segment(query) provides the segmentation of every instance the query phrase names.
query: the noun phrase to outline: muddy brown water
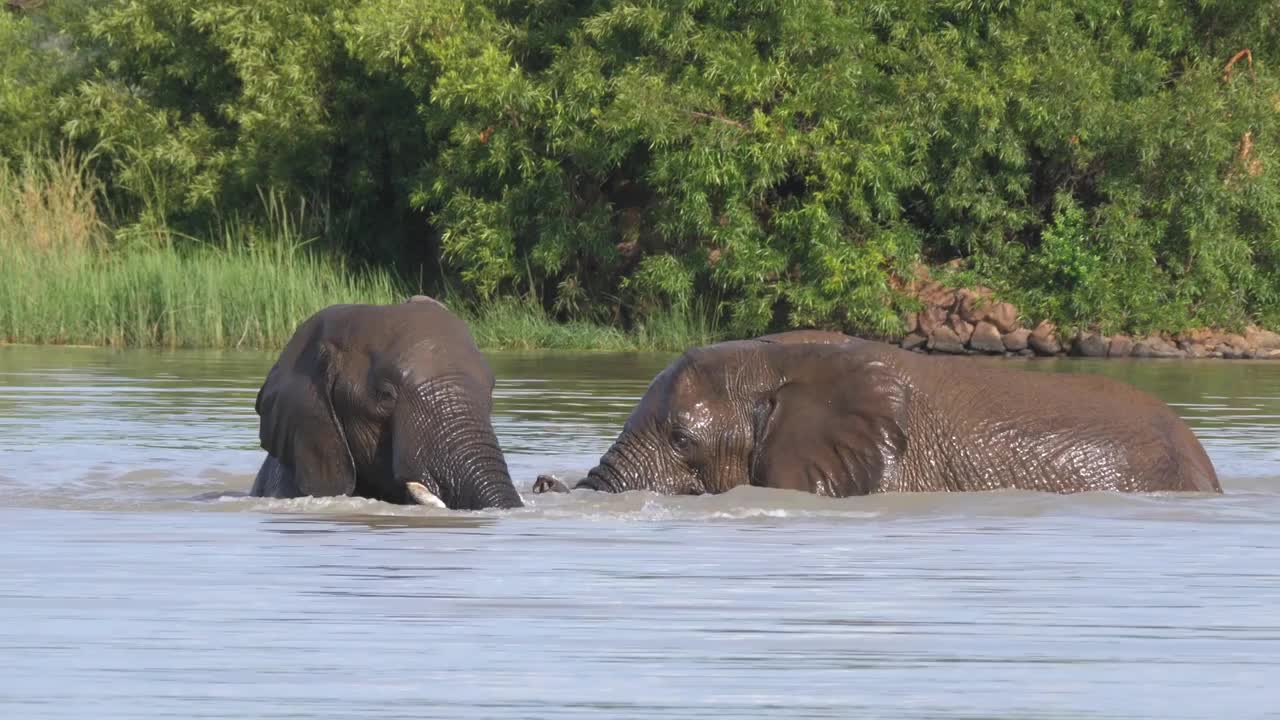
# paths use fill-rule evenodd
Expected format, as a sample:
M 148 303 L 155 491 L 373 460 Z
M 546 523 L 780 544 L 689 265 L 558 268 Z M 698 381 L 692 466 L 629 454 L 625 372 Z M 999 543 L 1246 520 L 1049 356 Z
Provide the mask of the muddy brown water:
M 491 354 L 497 377 L 495 426 L 528 508 L 507 512 L 457 513 L 350 499 L 193 499 L 248 488 L 259 462 L 253 396 L 273 356 L 253 353 L 157 352 L 8 347 L 0 349 L 0 713 L 3 718 L 881 718 L 1280 718 L 1280 363 L 1205 361 L 1028 361 L 1034 370 L 1103 372 L 1134 383 L 1169 401 L 1201 437 L 1224 481 L 1221 498 L 1024 493 L 899 495 L 839 500 L 748 488 L 717 496 L 667 498 L 644 494 L 531 495 L 528 488 L 539 472 L 583 473 L 608 446 L 633 403 L 669 356 Z

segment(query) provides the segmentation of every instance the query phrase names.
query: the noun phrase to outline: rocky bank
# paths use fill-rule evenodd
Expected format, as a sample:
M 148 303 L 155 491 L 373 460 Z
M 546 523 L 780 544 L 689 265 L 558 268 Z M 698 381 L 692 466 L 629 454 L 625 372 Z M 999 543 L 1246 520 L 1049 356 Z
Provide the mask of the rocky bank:
M 1010 303 L 997 301 L 987 288 L 950 288 L 935 280 L 920 279 L 911 290 L 926 305 L 924 310 L 903 317 L 907 334 L 900 341 L 902 348 L 914 351 L 947 354 L 980 354 L 1030 357 L 1068 355 L 1104 358 L 1173 358 L 1280 359 L 1280 334 L 1251 326 L 1239 334 L 1219 332 L 1205 329 L 1173 335 L 1163 334 L 1140 337 L 1121 335 L 1106 336 L 1096 333 L 1063 334 L 1050 322 L 1025 323 L 1018 309 Z

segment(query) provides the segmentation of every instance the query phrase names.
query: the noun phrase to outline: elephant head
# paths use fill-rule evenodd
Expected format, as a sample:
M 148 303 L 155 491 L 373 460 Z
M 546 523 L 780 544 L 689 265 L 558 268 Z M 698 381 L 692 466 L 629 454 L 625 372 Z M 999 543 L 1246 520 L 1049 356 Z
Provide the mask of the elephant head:
M 721 493 L 741 484 L 798 490 L 839 497 L 886 491 L 956 491 L 1007 488 L 1060 492 L 1092 490 L 1221 492 L 1217 476 L 1203 448 L 1182 420 L 1163 402 L 1126 384 L 1097 375 L 1045 374 L 1016 370 L 964 358 L 929 357 L 833 333 L 800 331 L 688 350 L 654 379 L 612 445 L 577 487 L 610 492 L 649 490 L 667 494 Z M 535 485 L 536 492 L 569 489 L 551 476 L 542 476 Z
M 834 333 L 798 331 L 690 350 L 655 378 L 613 445 L 577 487 L 613 492 L 642 488 L 668 494 L 720 493 L 739 485 L 787 488 L 840 496 L 873 491 L 906 450 L 904 409 L 909 389 L 880 363 L 847 350 L 863 341 Z
M 490 421 L 493 375 L 464 323 L 436 301 L 419 295 L 404 304 L 387 306 L 343 305 L 327 307 L 302 323 L 270 371 L 256 399 L 261 445 L 269 453 L 253 490 L 253 495 L 290 496 L 354 495 L 398 503 L 441 504 L 452 509 L 508 508 L 521 506 Z

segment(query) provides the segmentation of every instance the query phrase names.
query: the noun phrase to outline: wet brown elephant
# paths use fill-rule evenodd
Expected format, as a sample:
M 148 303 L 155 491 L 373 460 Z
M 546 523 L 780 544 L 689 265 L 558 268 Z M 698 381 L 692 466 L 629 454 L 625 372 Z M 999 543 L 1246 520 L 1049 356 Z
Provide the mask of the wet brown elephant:
M 891 491 L 972 491 L 1011 488 L 1065 493 L 1094 490 L 1222 492 L 1214 468 L 1192 431 L 1163 402 L 1126 384 L 1098 375 L 1036 373 L 963 358 L 943 358 L 911 353 L 886 344 L 815 331 L 800 331 L 691 349 L 657 376 L 630 416 L 617 440 L 577 487 L 612 492 L 643 489 L 669 494 L 721 493 L 741 484 L 791 489 L 839 497 Z M 535 485 L 536 492 L 568 490 L 553 478 L 542 476 Z
M 268 374 L 256 400 L 262 446 L 268 453 L 250 493 L 255 496 L 282 497 L 352 495 L 405 504 L 426 504 L 458 509 L 508 508 L 521 506 L 489 418 L 494 377 L 465 324 L 440 303 L 420 295 L 398 305 L 336 305 L 323 309 L 302 323 Z

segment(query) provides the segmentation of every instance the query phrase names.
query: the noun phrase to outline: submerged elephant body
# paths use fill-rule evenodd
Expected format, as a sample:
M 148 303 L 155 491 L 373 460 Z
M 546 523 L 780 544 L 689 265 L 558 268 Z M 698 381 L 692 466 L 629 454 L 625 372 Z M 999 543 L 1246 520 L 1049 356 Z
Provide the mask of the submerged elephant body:
M 493 375 L 464 323 L 438 302 L 419 295 L 402 305 L 336 305 L 323 309 L 301 324 L 268 374 L 254 404 L 260 419 L 260 441 L 267 454 L 250 493 L 255 496 L 282 497 L 353 495 L 397 503 L 442 505 L 456 510 L 522 506 L 490 422 Z
M 1165 403 L 1124 383 L 1096 375 L 1032 373 L 969 360 L 913 354 L 885 344 L 829 333 L 802 331 L 707 346 L 687 352 L 655 378 L 610 449 L 577 487 L 616 492 L 640 488 L 670 494 L 718 493 L 742 484 L 791 489 L 838 497 L 893 491 L 960 491 L 1023 489 L 1063 493 L 1096 490 L 1139 492 L 1168 491 L 1222 492 L 1212 464 L 1191 430 Z M 543 479 L 535 490 L 562 489 Z

